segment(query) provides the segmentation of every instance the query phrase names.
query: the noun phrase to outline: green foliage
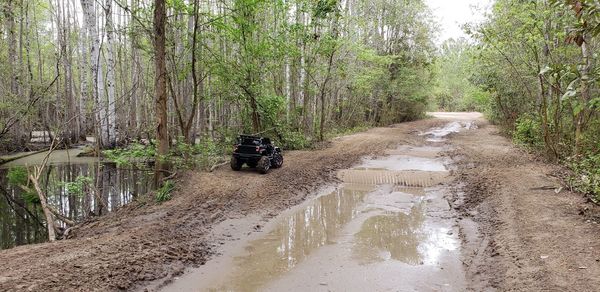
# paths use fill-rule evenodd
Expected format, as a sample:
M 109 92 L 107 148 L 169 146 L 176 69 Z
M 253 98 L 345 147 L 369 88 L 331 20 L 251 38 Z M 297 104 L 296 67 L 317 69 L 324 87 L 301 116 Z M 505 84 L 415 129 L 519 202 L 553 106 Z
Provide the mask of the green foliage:
M 23 186 L 27 185 L 28 181 L 28 172 L 26 168 L 22 166 L 15 166 L 17 167 L 13 167 L 8 170 L 7 175 L 8 183 L 13 186 Z
M 154 144 L 145 145 L 138 143 L 134 143 L 129 145 L 125 148 L 120 148 L 109 150 L 105 150 L 101 153 L 109 160 L 117 164 L 118 167 L 132 164 L 138 162 L 145 162 L 153 160 L 156 154 L 156 149 Z
M 475 54 L 476 48 L 462 38 L 457 40 L 451 39 L 445 42 L 442 46 L 439 57 L 436 61 L 436 66 L 437 83 L 434 92 L 434 100 L 439 110 L 458 111 L 477 111 L 482 112 L 486 111 L 490 102 L 490 94 L 481 88 L 476 83 L 476 76 L 477 68 Z
M 158 202 L 163 202 L 167 201 L 171 199 L 171 193 L 174 189 L 175 188 L 175 184 L 170 180 L 167 181 L 163 183 L 163 184 L 156 192 L 155 200 Z
M 22 190 L 21 196 L 22 196 L 24 201 L 28 203 L 35 204 L 39 204 L 40 200 L 38 194 L 32 189 L 28 187 L 29 178 L 28 177 L 28 171 L 25 167 L 21 166 L 17 166 L 9 169 L 7 173 L 7 179 L 9 184 Z
M 310 147 L 313 141 L 307 139 L 306 135 L 297 131 L 289 131 L 284 131 L 282 134 L 283 141 L 281 147 L 286 150 L 293 150 L 304 149 Z
M 93 180 L 94 181 L 92 177 L 79 175 L 80 176 L 77 176 L 75 180 L 71 182 L 64 182 L 60 183 L 65 187 L 67 194 L 78 196 L 83 196 L 86 187 L 93 184 Z
M 313 9 L 313 13 L 314 17 L 319 18 L 323 18 L 327 17 L 327 15 L 338 10 L 338 0 L 317 0 L 315 5 Z
M 539 149 L 543 147 L 543 135 L 542 131 L 540 127 L 540 118 L 536 115 L 527 114 L 518 118 L 516 122 L 516 126 L 513 135 L 513 139 L 516 143 L 529 148 L 535 149 Z
M 583 156 L 583 158 L 572 157 L 566 160 L 569 166 L 573 170 L 574 174 L 570 179 L 570 184 L 578 191 L 589 195 L 596 203 L 600 203 L 600 153 L 588 154 Z
M 281 121 L 285 118 L 284 116 L 286 108 L 286 100 L 284 96 L 270 95 L 260 96 L 260 99 L 258 100 L 259 108 L 259 112 L 263 120 L 263 121 L 267 123 L 263 128 L 277 127 L 281 127 Z

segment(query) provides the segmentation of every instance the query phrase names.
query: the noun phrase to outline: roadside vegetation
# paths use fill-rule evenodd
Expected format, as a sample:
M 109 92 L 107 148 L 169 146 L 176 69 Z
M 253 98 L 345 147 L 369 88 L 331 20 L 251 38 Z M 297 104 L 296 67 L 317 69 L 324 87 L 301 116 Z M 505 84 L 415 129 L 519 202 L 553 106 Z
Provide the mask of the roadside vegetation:
M 543 154 L 550 160 L 561 162 L 574 172 L 568 180 L 573 188 L 590 195 L 592 200 L 600 203 L 600 97 L 598 55 L 600 25 L 599 4 L 595 1 L 575 1 L 565 0 L 533 1 L 497 0 L 485 23 L 465 27 L 476 41 L 470 43 L 462 40 L 447 42 L 442 49 L 442 54 L 437 64 L 440 72 L 436 101 L 440 108 L 450 110 L 482 110 L 491 122 L 501 125 L 517 144 Z

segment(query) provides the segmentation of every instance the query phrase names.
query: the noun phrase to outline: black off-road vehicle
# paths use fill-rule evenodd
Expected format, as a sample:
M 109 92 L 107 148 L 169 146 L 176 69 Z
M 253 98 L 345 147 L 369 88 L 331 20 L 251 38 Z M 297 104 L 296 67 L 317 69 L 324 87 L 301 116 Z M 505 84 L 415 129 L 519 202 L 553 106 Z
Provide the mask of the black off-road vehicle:
M 283 162 L 283 156 L 280 148 L 274 146 L 269 138 L 246 135 L 240 135 L 235 145 L 230 163 L 231 168 L 235 171 L 240 171 L 244 163 L 245 164 L 252 168 L 258 169 L 260 173 L 265 174 L 269 171 L 270 168 L 278 168 L 282 166 Z

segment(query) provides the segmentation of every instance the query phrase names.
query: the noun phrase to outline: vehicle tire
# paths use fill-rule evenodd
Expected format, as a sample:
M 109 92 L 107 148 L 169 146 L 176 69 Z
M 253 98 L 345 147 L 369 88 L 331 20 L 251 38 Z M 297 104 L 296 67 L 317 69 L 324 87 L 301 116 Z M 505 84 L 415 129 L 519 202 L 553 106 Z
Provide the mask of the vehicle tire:
M 237 171 L 241 170 L 243 163 L 240 162 L 236 157 L 232 157 L 230 161 L 230 165 L 232 170 Z
M 269 170 L 271 166 L 271 162 L 269 158 L 266 156 L 262 156 L 258 162 L 257 167 L 258 171 L 262 174 L 266 174 Z
M 283 156 L 279 153 L 275 153 L 273 156 L 272 162 L 271 163 L 273 168 L 278 168 L 282 167 L 283 163 Z

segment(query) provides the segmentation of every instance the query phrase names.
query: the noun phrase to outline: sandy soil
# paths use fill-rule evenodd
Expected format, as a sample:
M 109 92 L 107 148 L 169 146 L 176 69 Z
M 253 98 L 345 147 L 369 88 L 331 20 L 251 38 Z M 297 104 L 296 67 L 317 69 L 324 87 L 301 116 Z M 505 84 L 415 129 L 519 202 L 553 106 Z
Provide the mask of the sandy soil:
M 270 218 L 289 207 L 299 204 L 319 189 L 337 181 L 336 170 L 348 168 L 357 163 L 361 156 L 381 154 L 398 144 L 414 144 L 415 132 L 445 123 L 440 119 L 430 119 L 384 128 L 375 128 L 366 132 L 335 139 L 322 150 L 286 152 L 284 167 L 264 176 L 252 171 L 232 172 L 226 165 L 211 173 L 186 173 L 181 175 L 173 199 L 160 205 L 153 203 L 151 199 L 141 199 L 110 215 L 81 225 L 74 233 L 74 238 L 57 242 L 18 247 L 0 252 L 0 290 L 67 291 L 91 291 L 130 290 L 180 275 L 186 267 L 202 265 L 213 255 L 219 242 L 207 236 L 211 228 L 223 220 L 247 215 L 253 218 Z M 456 134 L 448 142 L 457 149 L 446 154 L 457 161 L 452 205 L 461 215 L 461 237 L 463 241 L 463 254 L 467 280 L 472 290 L 595 291 L 600 285 L 600 227 L 594 220 L 600 212 L 580 195 L 563 189 L 557 192 L 562 183 L 556 176 L 564 172 L 561 168 L 542 162 L 512 146 L 509 141 L 498 134 L 498 129 L 479 119 L 479 129 Z M 461 116 L 445 115 L 445 119 L 457 119 Z

